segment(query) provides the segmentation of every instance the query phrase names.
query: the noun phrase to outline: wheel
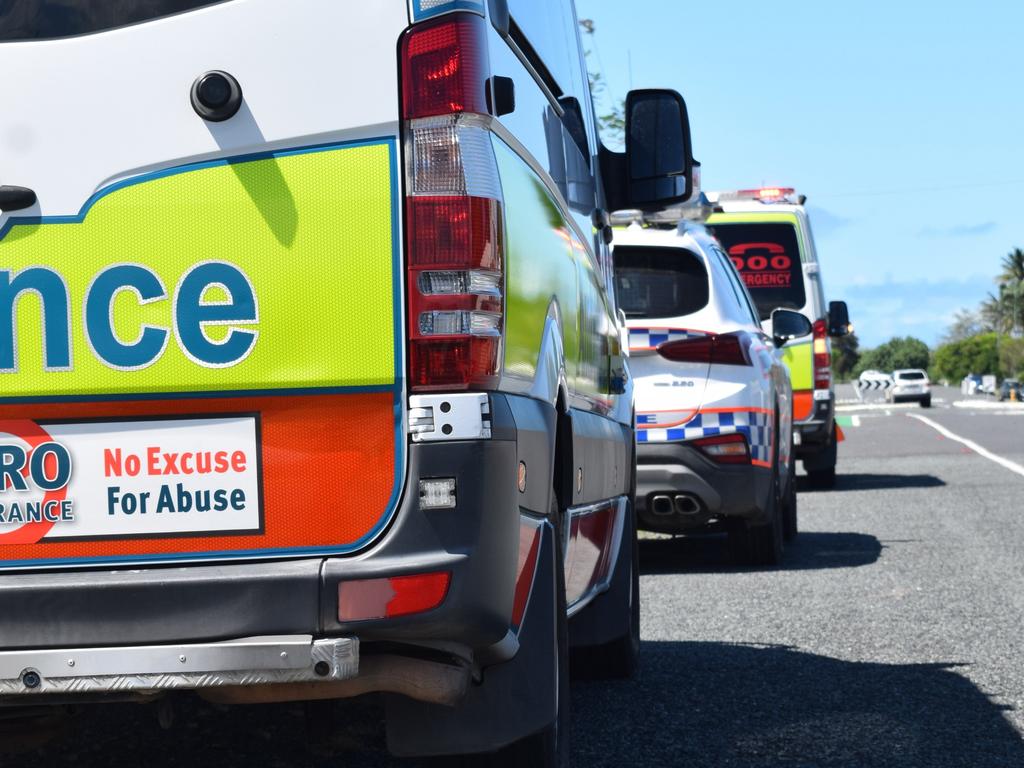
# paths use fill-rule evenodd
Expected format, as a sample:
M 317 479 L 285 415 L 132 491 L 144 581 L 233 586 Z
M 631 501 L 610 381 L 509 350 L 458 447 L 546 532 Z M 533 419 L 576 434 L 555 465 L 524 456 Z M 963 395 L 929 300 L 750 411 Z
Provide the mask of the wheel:
M 921 407 L 926 408 L 931 408 L 931 395 L 929 394 L 922 398 L 920 402 Z
M 570 701 L 568 638 L 564 573 L 564 553 L 562 535 L 562 516 L 559 512 L 554 492 L 552 492 L 552 519 L 555 541 L 554 573 L 550 581 L 555 592 L 556 620 L 556 635 L 553 639 L 556 668 L 554 692 L 556 699 L 556 715 L 554 721 L 547 727 L 510 745 L 495 753 L 468 756 L 461 764 L 473 768 L 519 768 L 526 766 L 541 768 L 567 768 L 570 763 L 569 751 Z
M 778 447 L 776 442 L 772 476 L 765 504 L 765 517 L 769 518 L 765 523 L 753 524 L 741 519 L 732 520 L 727 529 L 729 546 L 734 558 L 739 564 L 751 566 L 776 566 L 781 563 L 784 545 L 784 527 L 782 503 L 780 497 L 781 489 L 778 474 L 779 463 L 778 456 Z
M 785 497 L 785 502 L 783 510 L 783 537 L 785 542 L 791 542 L 796 539 L 798 532 L 798 514 L 796 484 L 795 465 L 791 460 L 788 487 Z
M 811 456 L 804 459 L 804 467 L 807 472 L 809 484 L 816 489 L 832 489 L 836 484 L 837 437 L 834 425 L 828 443 L 818 455 Z

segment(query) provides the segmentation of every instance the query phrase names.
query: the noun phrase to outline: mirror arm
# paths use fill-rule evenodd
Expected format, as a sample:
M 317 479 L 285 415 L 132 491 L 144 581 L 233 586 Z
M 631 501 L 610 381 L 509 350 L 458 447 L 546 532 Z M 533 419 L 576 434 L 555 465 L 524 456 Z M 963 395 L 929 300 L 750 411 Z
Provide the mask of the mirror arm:
M 605 207 L 608 211 L 612 212 L 628 208 L 628 185 L 626 159 L 625 153 L 611 151 L 602 142 L 599 146 L 598 156 L 605 195 Z

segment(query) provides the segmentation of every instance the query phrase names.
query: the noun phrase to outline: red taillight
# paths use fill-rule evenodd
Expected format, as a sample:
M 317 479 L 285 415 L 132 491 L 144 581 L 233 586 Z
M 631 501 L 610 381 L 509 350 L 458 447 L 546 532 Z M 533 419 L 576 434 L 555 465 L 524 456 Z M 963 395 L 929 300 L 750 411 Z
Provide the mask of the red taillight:
M 739 432 L 702 438 L 692 441 L 692 445 L 698 447 L 704 454 L 717 463 L 728 464 L 750 464 L 750 458 L 749 447 L 745 436 Z
M 482 116 L 488 112 L 486 93 L 488 76 L 485 21 L 476 15 L 455 13 L 414 27 L 402 41 L 403 109 L 406 137 L 406 232 L 409 353 L 409 374 L 411 391 L 495 388 L 500 372 L 504 310 L 504 252 L 501 192 L 488 126 Z
M 675 362 L 683 362 L 732 365 L 752 365 L 746 349 L 749 344 L 749 336 L 743 332 L 707 336 L 662 343 L 657 348 L 658 355 Z
M 828 328 L 825 319 L 819 319 L 813 325 L 813 349 L 814 389 L 829 389 L 832 383 L 831 356 L 828 345 Z
M 402 50 L 403 76 L 403 114 L 406 119 L 411 119 L 465 112 L 487 114 L 486 88 L 488 76 L 485 20 L 474 14 L 451 14 L 436 21 L 419 24 L 403 39 Z
M 338 585 L 339 620 L 344 622 L 388 618 L 423 612 L 436 608 L 445 600 L 452 575 L 448 572 L 433 573 L 348 581 Z

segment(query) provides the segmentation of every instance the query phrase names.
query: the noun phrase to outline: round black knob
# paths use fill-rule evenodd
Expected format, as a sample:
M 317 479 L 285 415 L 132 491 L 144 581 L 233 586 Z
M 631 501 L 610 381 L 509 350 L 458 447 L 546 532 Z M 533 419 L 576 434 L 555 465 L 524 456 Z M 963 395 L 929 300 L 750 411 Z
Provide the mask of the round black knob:
M 199 116 L 208 121 L 217 122 L 226 120 L 238 113 L 242 100 L 242 92 L 239 83 L 233 76 L 226 72 L 215 70 L 201 75 L 194 81 L 191 91 L 191 101 L 193 108 Z

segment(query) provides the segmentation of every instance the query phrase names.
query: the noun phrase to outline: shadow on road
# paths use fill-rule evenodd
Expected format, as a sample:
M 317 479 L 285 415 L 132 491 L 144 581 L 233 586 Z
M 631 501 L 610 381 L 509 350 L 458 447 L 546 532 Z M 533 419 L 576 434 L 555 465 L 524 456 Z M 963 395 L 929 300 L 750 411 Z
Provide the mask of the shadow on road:
M 883 546 L 877 538 L 868 534 L 841 532 L 805 532 L 799 534 L 795 541 L 786 545 L 783 562 L 776 570 L 809 570 L 863 566 L 873 564 L 880 556 Z M 647 574 L 719 572 L 725 570 L 747 570 L 734 565 L 730 557 L 724 535 L 700 535 L 668 539 L 646 539 L 640 541 L 640 559 L 641 573 Z
M 1002 715 L 1003 710 L 950 664 L 898 665 L 848 662 L 783 647 L 700 642 L 649 642 L 643 642 L 641 669 L 632 681 L 574 683 L 572 691 L 574 765 L 580 768 L 623 766 L 707 768 L 846 768 L 960 766 L 975 768 L 1018 768 L 1024 764 L 1024 742 Z M 336 768 L 421 768 L 420 762 L 392 760 L 384 751 L 380 709 L 367 698 L 343 702 L 335 716 L 342 734 L 355 732 L 355 740 L 343 735 L 332 757 L 319 757 L 308 750 L 302 705 L 264 705 L 221 710 L 191 698 L 177 706 L 177 722 L 166 732 L 158 726 L 155 707 L 127 704 L 88 709 L 59 741 L 32 753 L 0 756 L 0 765 L 28 768 L 74 765 L 83 768 Z
M 888 490 L 943 487 L 947 484 L 941 479 L 933 475 L 923 474 L 906 475 L 890 474 L 853 473 L 855 474 L 837 474 L 835 487 L 831 489 L 819 489 L 812 487 L 806 476 L 798 476 L 797 481 L 797 490 L 802 493 L 827 491 L 849 491 Z
M 644 642 L 641 672 L 633 681 L 621 683 L 578 683 L 573 687 L 574 765 L 593 767 L 621 765 L 753 768 L 785 767 L 842 768 L 961 766 L 988 768 L 1024 766 L 1024 742 L 1002 713 L 1006 708 L 997 705 L 950 664 L 898 665 L 848 662 L 786 648 L 693 642 Z

